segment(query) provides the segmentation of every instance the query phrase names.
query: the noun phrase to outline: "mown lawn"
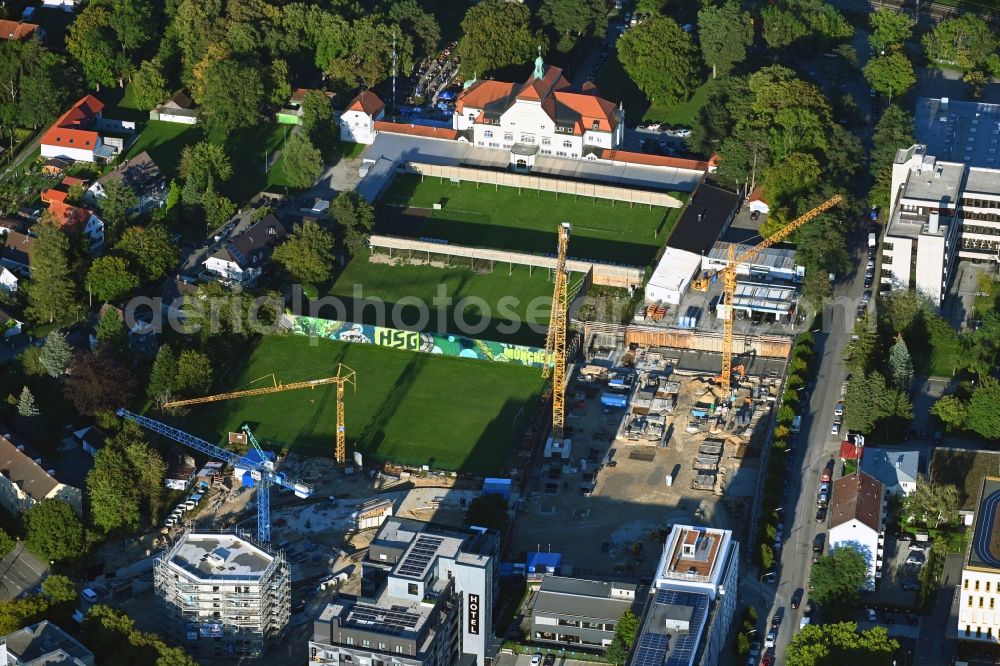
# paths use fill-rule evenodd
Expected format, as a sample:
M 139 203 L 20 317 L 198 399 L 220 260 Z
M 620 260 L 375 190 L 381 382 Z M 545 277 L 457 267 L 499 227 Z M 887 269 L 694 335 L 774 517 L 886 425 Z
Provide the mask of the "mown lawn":
M 615 102 L 623 102 L 628 123 L 644 120 L 664 122 L 674 126 L 692 127 L 699 111 L 704 105 L 715 82 L 710 79 L 698 87 L 688 101 L 672 108 L 654 100 L 649 100 L 625 72 L 617 58 L 616 53 L 610 54 L 598 75 L 597 83 L 604 97 Z
M 569 248 L 570 257 L 641 266 L 649 264 L 676 222 L 680 209 L 659 208 L 529 190 L 521 190 L 468 182 L 456 184 L 442 178 L 399 175 L 379 202 L 376 225 L 378 231 L 389 234 L 442 239 L 456 244 L 552 255 L 556 252 L 558 227 L 561 222 L 569 222 L 574 226 Z M 442 210 L 433 210 L 433 204 L 442 204 Z
M 361 308 L 356 294 L 366 299 L 379 299 L 393 307 L 406 297 L 403 306 L 386 308 L 385 326 L 441 333 L 463 334 L 463 326 L 477 326 L 484 321 L 485 328 L 471 337 L 538 346 L 544 344 L 544 326 L 548 323 L 553 285 L 548 270 L 497 264 L 492 272 L 482 272 L 459 266 L 444 268 L 426 265 L 393 265 L 369 262 L 367 254 L 351 259 L 326 293 L 338 297 L 344 302 L 347 320 L 368 324 L 377 324 L 374 308 Z M 426 324 L 420 317 L 421 309 L 427 313 Z M 570 282 L 572 288 L 580 279 L 574 276 Z M 539 324 L 534 330 L 521 323 Z
M 486 474 L 498 472 L 533 412 L 544 383 L 538 369 L 323 340 L 312 340 L 303 336 L 266 336 L 241 367 L 233 369 L 221 390 L 235 390 L 248 387 L 252 381 L 274 372 L 282 383 L 332 376 L 341 362 L 356 371 L 357 391 L 348 389 L 345 401 L 348 456 L 356 449 L 367 459 L 390 460 L 409 465 L 431 464 L 433 468 Z M 309 390 L 292 391 L 194 407 L 183 417 L 183 428 L 212 442 L 225 442 L 226 434 L 248 421 L 263 445 L 276 449 L 286 448 L 309 455 L 334 456 L 336 416 L 335 385 Z

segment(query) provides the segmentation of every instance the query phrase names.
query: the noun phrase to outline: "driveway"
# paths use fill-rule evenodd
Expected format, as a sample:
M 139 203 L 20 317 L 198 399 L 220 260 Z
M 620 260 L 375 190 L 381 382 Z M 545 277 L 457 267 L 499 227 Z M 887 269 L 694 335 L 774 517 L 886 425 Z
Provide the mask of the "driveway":
M 328 201 L 341 192 L 354 190 L 360 181 L 359 170 L 362 163 L 362 158 L 342 158 L 335 164 L 327 168 L 319 180 L 304 196 L 308 198 L 320 198 Z
M 18 542 L 12 552 L 0 560 L 0 601 L 14 599 L 40 585 L 46 574 L 48 567 L 40 560 L 26 550 L 23 542 Z
M 915 664 L 919 666 L 936 666 L 940 664 L 951 664 L 954 652 L 955 642 L 945 636 L 949 631 L 953 634 L 958 617 L 953 617 L 953 602 L 961 576 L 964 557 L 958 554 L 949 554 L 946 558 L 942 576 L 941 587 L 938 592 L 932 617 L 921 622 Z

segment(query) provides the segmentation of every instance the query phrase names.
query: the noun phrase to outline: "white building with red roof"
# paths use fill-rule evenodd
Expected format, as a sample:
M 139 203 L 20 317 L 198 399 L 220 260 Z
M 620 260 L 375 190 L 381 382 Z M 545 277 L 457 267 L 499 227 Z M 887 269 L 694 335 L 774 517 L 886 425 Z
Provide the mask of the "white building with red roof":
M 340 119 L 341 141 L 368 144 L 373 143 L 376 135 L 375 123 L 384 119 L 385 106 L 382 100 L 371 91 L 364 90 L 355 97 L 343 112 Z
M 471 82 L 459 96 L 453 118 L 453 128 L 467 137 L 474 146 L 511 151 L 511 164 L 518 170 L 530 170 L 536 155 L 570 158 L 599 157 L 600 151 L 618 149 L 624 138 L 624 110 L 599 96 L 596 86 L 588 84 L 579 90 L 573 89 L 560 68 L 545 65 L 539 54 L 533 74 L 524 85 L 488 80 Z
M 95 157 L 102 145 L 100 135 L 96 129 L 103 112 L 104 104 L 94 96 L 87 95 L 76 103 L 54 123 L 41 139 L 41 156 L 66 158 L 78 161 L 95 162 Z

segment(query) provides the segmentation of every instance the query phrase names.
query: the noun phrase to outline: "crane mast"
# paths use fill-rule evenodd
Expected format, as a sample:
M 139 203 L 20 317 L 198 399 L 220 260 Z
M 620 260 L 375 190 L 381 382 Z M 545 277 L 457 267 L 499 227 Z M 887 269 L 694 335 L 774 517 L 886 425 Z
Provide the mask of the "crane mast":
M 189 406 L 225 400 L 249 397 L 305 388 L 313 389 L 320 386 L 336 384 L 336 432 L 335 459 L 340 464 L 344 464 L 346 460 L 346 434 L 344 400 L 344 385 L 349 384 L 356 388 L 356 374 L 353 370 L 342 364 L 338 364 L 336 376 L 321 379 L 282 384 L 278 382 L 271 374 L 273 386 L 218 394 L 190 399 L 167 402 L 162 406 L 166 409 L 173 409 Z
M 543 376 L 548 378 L 550 365 L 553 383 L 552 424 L 552 439 L 558 446 L 562 443 L 564 436 L 566 369 L 567 322 L 568 296 L 568 277 L 566 266 L 568 243 L 572 228 L 569 223 L 562 223 L 559 228 L 557 261 L 550 319 L 546 343 L 546 362 L 543 367 Z
M 762 251 L 780 241 L 799 228 L 829 209 L 843 201 L 842 195 L 835 195 L 829 199 L 786 225 L 736 258 L 734 245 L 730 243 L 726 266 L 711 274 L 693 281 L 691 285 L 693 289 L 705 291 L 721 272 L 723 280 L 724 330 L 721 371 L 717 379 L 728 396 L 731 384 L 733 345 L 733 305 L 736 286 L 736 272 L 739 265 L 750 262 Z

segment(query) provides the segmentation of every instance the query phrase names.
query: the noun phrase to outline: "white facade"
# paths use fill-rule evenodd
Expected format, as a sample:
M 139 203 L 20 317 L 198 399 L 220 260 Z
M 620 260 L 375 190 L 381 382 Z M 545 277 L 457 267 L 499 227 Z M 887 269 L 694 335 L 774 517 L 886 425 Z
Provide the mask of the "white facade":
M 95 162 L 95 151 L 102 145 L 99 136 L 96 143 L 93 148 L 78 148 L 42 143 L 40 145 L 41 156 L 47 158 L 55 157 L 68 159 L 76 161 L 91 162 Z
M 92 241 L 92 246 L 103 244 L 105 237 L 104 233 L 105 229 L 105 225 L 102 219 L 92 212 L 82 230 Z
M 18 292 L 18 280 L 16 276 L 5 267 L 0 267 L 0 289 L 10 292 Z
M 853 548 L 865 556 L 869 570 L 864 589 L 874 590 L 876 568 L 876 564 L 879 559 L 876 554 L 881 552 L 883 542 L 881 534 L 857 519 L 853 519 L 829 529 L 828 539 L 830 550 L 839 547 L 849 547 Z
M 682 296 L 687 290 L 689 285 L 702 263 L 702 258 L 694 253 L 674 248 L 667 247 L 652 274 L 645 288 L 645 297 L 647 302 L 655 302 L 678 305 Z
M 182 110 L 174 111 L 164 107 L 158 113 L 158 120 L 172 123 L 193 125 L 197 124 L 198 118 L 197 114 L 181 113 L 186 110 Z
M 244 271 L 234 260 L 212 256 L 203 262 L 206 270 L 225 279 L 240 283 L 249 282 L 260 273 L 259 268 L 252 267 Z
M 961 587 L 956 593 L 959 597 L 958 601 L 957 636 L 961 639 L 992 643 L 1000 643 L 1000 571 L 993 569 L 964 567 L 962 573 Z
M 375 118 L 360 110 L 347 110 L 342 113 L 340 119 L 341 141 L 359 143 L 369 145 L 374 142 L 375 134 L 374 124 Z

